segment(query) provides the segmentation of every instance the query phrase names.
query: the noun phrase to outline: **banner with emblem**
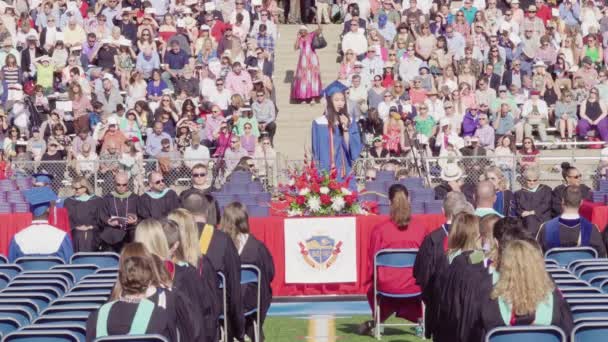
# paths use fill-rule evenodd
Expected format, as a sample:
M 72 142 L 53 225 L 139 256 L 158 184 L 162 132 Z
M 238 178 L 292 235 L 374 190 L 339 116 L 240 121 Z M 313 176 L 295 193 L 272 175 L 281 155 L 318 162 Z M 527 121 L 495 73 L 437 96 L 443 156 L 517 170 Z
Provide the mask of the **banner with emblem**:
M 356 282 L 357 274 L 356 250 L 357 246 L 356 235 L 356 219 L 352 217 L 336 217 L 332 218 L 307 218 L 285 219 L 284 224 L 285 250 L 285 283 L 302 283 L 306 284 L 323 283 Z

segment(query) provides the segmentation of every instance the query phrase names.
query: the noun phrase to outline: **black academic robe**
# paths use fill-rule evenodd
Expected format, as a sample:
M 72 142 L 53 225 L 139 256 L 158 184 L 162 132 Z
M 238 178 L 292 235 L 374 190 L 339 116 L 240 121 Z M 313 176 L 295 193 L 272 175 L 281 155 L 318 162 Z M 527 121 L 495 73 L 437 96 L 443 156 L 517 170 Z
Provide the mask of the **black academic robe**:
M 551 219 L 552 212 L 551 203 L 552 189 L 546 185 L 542 184 L 541 183 L 535 192 L 524 189 L 519 190 L 515 193 L 516 213 L 517 217 L 521 217 L 528 231 L 535 236 L 539 229 L 541 224 Z M 524 217 L 521 216 L 524 211 L 535 211 L 535 214 Z
M 503 198 L 503 204 L 501 210 L 496 210 L 499 211 L 504 217 L 512 217 L 515 210 L 514 205 L 514 194 L 512 191 L 508 190 L 504 190 L 503 192 L 502 190 Z
M 99 237 L 101 229 L 98 219 L 100 209 L 103 201 L 100 197 L 92 196 L 89 200 L 83 201 L 70 197 L 64 201 L 64 206 L 68 212 L 74 250 L 74 252 L 91 252 L 98 251 L 99 247 Z M 75 227 L 82 226 L 92 226 L 93 228 L 89 230 L 79 230 Z
M 240 283 L 240 270 L 241 260 L 232 240 L 226 233 L 216 229 L 210 242 L 206 255 L 214 269 L 218 272 L 222 272 L 226 278 L 226 286 L 228 310 L 228 320 L 229 338 L 234 337 L 239 338 L 243 336 L 244 330 L 244 319 L 241 313 L 243 312 L 243 301 L 241 296 Z M 199 233 L 202 233 L 205 223 L 197 222 Z
M 431 308 L 435 307 L 436 303 L 433 303 L 434 297 L 432 292 L 434 283 L 438 274 L 441 274 L 448 266 L 448 260 L 445 253 L 444 244 L 448 234 L 450 224 L 446 224 L 435 230 L 425 237 L 418 251 L 414 265 L 413 271 L 413 275 L 416 280 L 416 284 L 419 285 L 422 291 L 422 298 L 426 306 L 425 311 L 425 330 L 427 339 L 431 337 L 436 327 L 435 317 L 431 311 Z
M 217 283 L 217 277 L 216 273 L 207 257 L 202 256 L 198 269 L 188 264 L 179 263 L 174 265 L 173 281 L 173 286 L 182 293 L 192 304 L 195 321 L 200 325 L 200 329 L 195 340 L 202 342 L 215 342 L 218 329 L 218 318 L 220 314 L 221 305 L 219 301 L 220 293 Z
M 552 207 L 553 217 L 561 215 L 562 211 L 561 200 L 562 202 L 563 193 L 567 185 L 561 184 L 553 189 L 552 196 Z M 582 195 L 584 200 L 592 201 L 592 191 L 589 187 L 584 184 L 581 184 L 580 187 Z
M 130 215 L 137 217 L 138 213 L 138 206 L 139 198 L 136 194 L 130 193 L 126 198 L 122 198 L 113 192 L 104 196 L 102 205 L 99 211 L 99 222 L 103 228 L 100 235 L 102 242 L 112 247 L 115 251 L 119 252 L 123 244 L 133 241 L 135 232 L 136 224 L 119 227 L 110 226 L 107 222 L 112 217 L 126 217 Z
M 553 292 L 553 309 L 551 325 L 557 326 L 563 330 L 566 336 L 570 336 L 573 326 L 573 318 L 568 304 L 562 296 L 560 291 L 556 288 Z M 481 326 L 483 330 L 487 332 L 494 328 L 505 326 L 505 323 L 501 315 L 499 307 L 498 300 L 492 299 L 488 296 L 484 301 L 483 305 L 481 307 Z M 530 315 L 525 317 L 515 317 L 517 325 L 531 325 L 535 319 L 534 315 Z
M 438 276 L 434 286 L 434 294 L 438 300 L 432 301 L 435 305 L 432 309 L 437 320 L 437 325 L 433 337 L 435 341 L 466 342 L 481 341 L 485 333 L 480 328 L 479 317 L 481 298 L 489 297 L 492 289 L 492 280 L 483 258 L 483 254 L 479 251 L 466 251 L 453 259 L 451 264 Z
M 158 219 L 166 217 L 168 213 L 174 209 L 179 208 L 179 199 L 175 191 L 169 189 L 165 194 L 165 195 L 159 198 L 152 198 L 147 192 L 140 196 L 138 204 L 138 214 L 141 219 L 153 218 Z
M 183 297 L 178 291 L 174 290 L 159 289 L 155 294 L 148 298 L 155 304 L 155 308 L 145 334 L 158 334 L 164 336 L 170 341 L 178 341 L 178 335 L 181 341 L 193 341 L 193 337 L 192 332 L 196 329 L 188 299 Z M 117 301 L 112 307 L 109 313 L 107 326 L 109 335 L 123 335 L 129 332 L 138 304 Z M 96 328 L 99 309 L 90 315 L 87 321 L 86 332 L 86 342 L 92 342 L 96 337 Z
M 260 294 L 260 330 L 261 330 L 268 310 L 272 301 L 272 292 L 271 283 L 275 275 L 273 258 L 266 246 L 250 234 L 240 254 L 241 265 L 249 264 L 257 266 L 261 271 Z M 252 310 L 257 306 L 257 290 L 254 284 L 242 285 L 241 290 L 245 312 Z M 253 340 L 253 320 L 248 320 L 245 327 L 247 335 Z M 260 341 L 264 341 L 264 334 L 260 333 Z
M 560 223 L 559 228 L 559 239 L 561 247 L 578 247 L 580 239 L 580 223 L 575 223 L 579 220 L 568 220 Z M 603 238 L 596 225 L 593 226 L 589 242 L 589 246 L 593 248 L 597 251 L 600 258 L 605 258 L 607 254 L 606 247 L 604 244 Z M 536 238 L 545 253 L 549 248 L 547 244 L 545 230 L 547 222 L 544 222 L 541 226 L 537 234 Z M 565 223 L 569 223 L 571 225 L 566 225 Z

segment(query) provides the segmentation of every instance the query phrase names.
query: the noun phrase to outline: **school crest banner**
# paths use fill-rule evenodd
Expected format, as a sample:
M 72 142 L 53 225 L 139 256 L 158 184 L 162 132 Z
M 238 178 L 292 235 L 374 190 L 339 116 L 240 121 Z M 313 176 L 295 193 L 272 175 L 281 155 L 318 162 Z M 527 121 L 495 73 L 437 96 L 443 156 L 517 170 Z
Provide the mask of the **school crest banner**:
M 352 217 L 337 217 L 333 218 L 307 218 L 285 219 L 284 224 L 285 250 L 285 283 L 302 283 L 306 284 L 327 283 L 356 282 L 357 274 L 356 250 L 357 246 L 356 235 L 356 219 Z

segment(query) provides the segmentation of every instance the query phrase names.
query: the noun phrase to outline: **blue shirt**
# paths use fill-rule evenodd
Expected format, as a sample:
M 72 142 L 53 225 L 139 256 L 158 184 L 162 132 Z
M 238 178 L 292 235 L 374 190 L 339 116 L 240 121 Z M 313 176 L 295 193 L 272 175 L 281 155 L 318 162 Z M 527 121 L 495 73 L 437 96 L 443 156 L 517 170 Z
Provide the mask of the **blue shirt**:
M 158 69 L 160 66 L 160 59 L 157 52 L 153 51 L 151 56 L 148 58 L 145 57 L 143 52 L 140 52 L 137 57 L 136 64 L 136 70 L 142 72 L 144 78 L 150 78 L 151 74 L 154 69 Z
M 500 121 L 497 127 L 495 127 L 495 133 L 499 135 L 503 135 L 506 134 L 512 130 L 514 126 L 514 119 L 511 113 L 507 113 L 506 117 L 501 117 Z M 501 114 L 496 114 L 499 115 Z
M 169 68 L 173 70 L 180 70 L 184 68 L 184 66 L 188 64 L 189 57 L 190 57 L 188 53 L 181 49 L 176 53 L 171 49 L 166 51 L 164 58 L 164 62 L 169 65 Z
M 146 142 L 145 152 L 150 156 L 155 156 L 162 150 L 162 146 L 161 142 L 163 139 L 167 139 L 172 142 L 171 136 L 165 132 L 163 132 L 159 135 L 153 132 L 152 134 L 148 135 Z

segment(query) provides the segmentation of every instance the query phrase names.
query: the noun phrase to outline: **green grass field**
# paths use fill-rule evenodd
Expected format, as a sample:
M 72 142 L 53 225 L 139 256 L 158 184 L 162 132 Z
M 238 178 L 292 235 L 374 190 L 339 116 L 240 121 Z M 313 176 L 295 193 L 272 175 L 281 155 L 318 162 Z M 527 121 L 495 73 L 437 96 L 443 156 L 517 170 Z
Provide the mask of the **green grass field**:
M 264 329 L 266 341 L 271 342 L 290 342 L 288 341 L 333 342 L 345 341 L 352 342 L 369 342 L 376 341 L 373 337 L 361 336 L 357 334 L 357 329 L 360 323 L 370 319 L 369 316 L 334 317 L 335 331 L 335 339 L 330 339 L 319 337 L 308 336 L 309 332 L 309 320 L 304 318 L 292 317 L 268 317 L 265 322 Z M 413 342 L 424 341 L 416 337 L 414 327 L 389 327 L 384 329 L 382 341 L 387 342 Z M 403 320 L 392 318 L 387 322 L 392 323 L 401 323 Z

